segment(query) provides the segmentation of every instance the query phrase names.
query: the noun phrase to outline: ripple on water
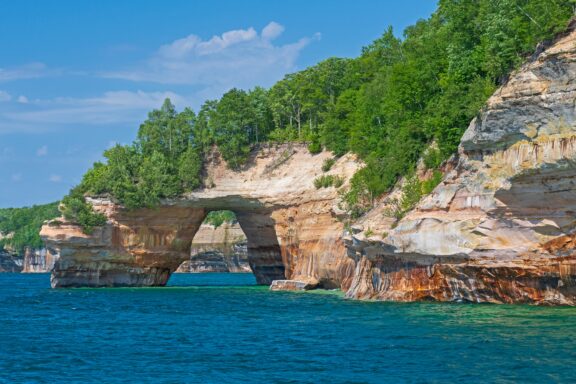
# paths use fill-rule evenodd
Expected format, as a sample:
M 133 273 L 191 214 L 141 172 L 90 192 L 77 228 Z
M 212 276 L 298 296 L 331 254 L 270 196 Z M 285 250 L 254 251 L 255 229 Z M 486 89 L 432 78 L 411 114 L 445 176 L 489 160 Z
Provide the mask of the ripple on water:
M 574 382 L 576 378 L 572 365 L 576 358 L 576 308 L 423 303 L 382 303 L 345 300 L 340 292 L 322 291 L 302 293 L 275 292 L 254 285 L 253 275 L 232 274 L 176 275 L 165 288 L 50 290 L 48 275 L 0 274 L 0 382 L 20 383 L 88 383 L 93 382 L 122 383 L 128 381 L 147 383 L 302 383 L 463 382 Z

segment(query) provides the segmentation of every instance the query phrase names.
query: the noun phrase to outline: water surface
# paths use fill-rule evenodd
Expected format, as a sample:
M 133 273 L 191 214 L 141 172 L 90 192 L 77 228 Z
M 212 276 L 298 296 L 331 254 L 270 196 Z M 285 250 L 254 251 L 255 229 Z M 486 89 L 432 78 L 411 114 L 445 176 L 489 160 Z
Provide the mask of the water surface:
M 340 294 L 328 292 L 310 293 L 269 292 L 267 288 L 254 286 L 254 276 L 247 274 L 198 274 L 174 275 L 167 288 L 51 290 L 48 275 L 0 274 L 0 382 L 13 383 L 299 383 L 496 382 L 576 382 L 576 308 L 420 303 L 416 304 L 370 303 L 346 300 Z

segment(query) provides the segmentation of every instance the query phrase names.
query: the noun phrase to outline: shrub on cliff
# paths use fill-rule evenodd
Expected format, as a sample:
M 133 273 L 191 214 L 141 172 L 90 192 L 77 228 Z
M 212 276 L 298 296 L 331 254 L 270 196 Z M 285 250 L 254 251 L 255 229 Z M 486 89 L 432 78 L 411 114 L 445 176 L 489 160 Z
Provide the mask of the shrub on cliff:
M 94 212 L 91 205 L 85 201 L 85 198 L 80 188 L 77 187 L 72 190 L 62 201 L 60 208 L 63 215 L 67 220 L 81 226 L 84 232 L 88 234 L 92 233 L 93 229 L 106 223 L 106 216 L 100 213 Z
M 323 172 L 328 172 L 332 167 L 335 163 L 336 160 L 333 158 L 328 158 L 326 159 L 325 159 L 322 165 L 322 168 L 321 168 Z
M 314 185 L 317 189 L 324 188 L 328 188 L 332 186 L 336 188 L 338 188 L 343 185 L 344 181 L 344 178 L 339 176 L 329 175 L 322 175 L 320 176 L 314 180 Z
M 219 211 L 213 211 L 209 212 L 203 222 L 205 224 L 209 224 L 217 228 L 218 227 L 225 223 L 233 223 L 237 221 L 235 213 L 229 210 L 221 210 Z

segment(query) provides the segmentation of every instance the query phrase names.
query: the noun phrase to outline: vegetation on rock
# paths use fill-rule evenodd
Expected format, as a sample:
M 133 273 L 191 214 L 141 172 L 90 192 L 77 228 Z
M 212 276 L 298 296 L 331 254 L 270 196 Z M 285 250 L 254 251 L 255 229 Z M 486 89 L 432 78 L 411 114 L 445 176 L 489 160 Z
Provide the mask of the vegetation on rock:
M 328 172 L 332 167 L 335 163 L 336 160 L 333 158 L 329 158 L 323 161 L 322 170 L 324 172 Z
M 221 210 L 219 211 L 213 211 L 209 212 L 203 222 L 205 224 L 209 224 L 217 228 L 225 223 L 232 223 L 236 222 L 236 217 L 235 213 L 229 210 Z
M 317 189 L 324 188 L 328 188 L 332 186 L 338 188 L 343 185 L 344 180 L 345 179 L 339 176 L 329 175 L 322 175 L 320 176 L 314 180 L 314 185 Z
M 257 87 L 249 91 L 231 89 L 218 100 L 205 101 L 197 115 L 189 108 L 178 114 L 168 99 L 160 110 L 152 111 L 140 129 L 137 140 L 131 145 L 114 147 L 104 153 L 107 162 L 95 164 L 74 192 L 76 196 L 110 194 L 129 208 L 155 206 L 161 198 L 175 197 L 200 186 L 202 158 L 216 144 L 230 168 L 239 169 L 246 164 L 251 147 L 264 141 L 283 142 L 307 142 L 311 153 L 317 153 L 324 147 L 338 156 L 350 151 L 356 154 L 368 165 L 354 175 L 347 193 L 342 196 L 352 216 L 366 212 L 378 197 L 392 188 L 400 178 L 413 173 L 418 159 L 424 156 L 424 164 L 432 170 L 454 152 L 465 129 L 497 86 L 505 82 L 509 74 L 533 52 L 537 43 L 550 38 L 565 27 L 574 10 L 574 0 L 440 0 L 437 9 L 429 19 L 419 21 L 405 30 L 402 38 L 397 38 L 390 26 L 381 37 L 362 49 L 361 55 L 354 59 L 330 58 L 302 71 L 288 75 L 268 89 Z M 82 209 L 75 209 L 68 215 L 80 222 Z M 324 186 L 328 179 L 316 180 L 315 185 Z M 433 141 L 436 149 L 426 151 Z

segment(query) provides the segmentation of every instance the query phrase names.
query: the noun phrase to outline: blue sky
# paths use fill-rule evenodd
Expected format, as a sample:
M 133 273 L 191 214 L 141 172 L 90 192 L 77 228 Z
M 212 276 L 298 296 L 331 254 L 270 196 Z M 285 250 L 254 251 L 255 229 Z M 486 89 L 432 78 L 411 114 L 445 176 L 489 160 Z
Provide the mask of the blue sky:
M 376 0 L 326 0 L 160 1 L 64 0 L 42 1 L 19 0 L 1 3 L 0 15 L 0 207 L 23 206 L 59 200 L 79 180 L 93 162 L 101 159 L 101 152 L 115 143 L 130 143 L 149 109 L 159 107 L 164 97 L 170 97 L 179 110 L 189 105 L 196 110 L 204 99 L 218 97 L 231 87 L 250 88 L 257 85 L 268 87 L 285 75 L 332 56 L 356 57 L 362 47 L 376 38 L 391 24 L 399 36 L 405 27 L 431 14 L 437 5 L 431 0 L 380 1 Z

